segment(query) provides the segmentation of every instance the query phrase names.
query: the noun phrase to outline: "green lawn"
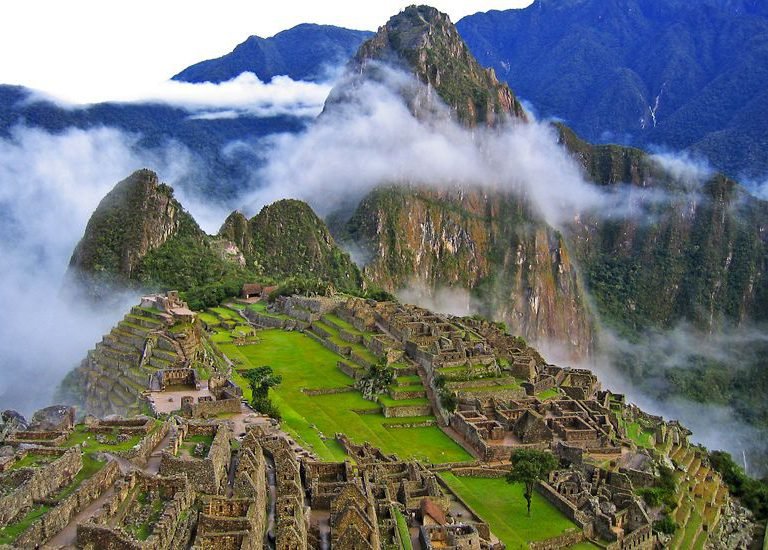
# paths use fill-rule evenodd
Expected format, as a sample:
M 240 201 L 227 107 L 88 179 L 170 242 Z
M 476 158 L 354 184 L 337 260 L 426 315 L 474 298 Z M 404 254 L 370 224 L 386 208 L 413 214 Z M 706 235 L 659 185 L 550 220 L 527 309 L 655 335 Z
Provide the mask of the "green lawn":
M 543 391 L 537 394 L 536 393 L 536 397 L 542 401 L 545 401 L 549 399 L 557 397 L 561 394 L 559 392 L 556 388 L 551 388 L 551 389 Z
M 346 456 L 341 448 L 334 440 L 335 433 L 344 432 L 354 441 L 360 443 L 367 441 L 388 453 L 394 453 L 403 458 L 414 457 L 434 462 L 469 461 L 472 457 L 437 427 L 411 428 L 386 428 L 386 422 L 391 421 L 380 414 L 357 414 L 354 410 L 378 410 L 380 405 L 366 400 L 357 392 L 315 396 L 306 395 L 302 389 L 340 388 L 352 386 L 355 382 L 335 366 L 340 357 L 302 333 L 277 330 L 264 330 L 257 333 L 260 342 L 250 345 L 238 346 L 228 343 L 220 343 L 219 348 L 242 368 L 270 365 L 284 380 L 271 394 L 283 417 L 283 426 L 301 442 L 312 448 L 323 460 L 343 460 Z M 250 389 L 241 375 L 234 373 L 233 378 L 243 389 L 245 398 L 250 399 Z
M 527 517 L 525 501 L 523 495 L 523 488 L 521 484 L 508 484 L 503 478 L 497 479 L 470 477 L 458 477 L 449 472 L 439 474 L 448 485 L 479 514 L 482 519 L 488 523 L 493 533 L 501 539 L 509 549 L 527 548 L 530 541 L 538 541 L 557 536 L 571 529 L 578 529 L 578 527 L 535 491 L 532 502 L 531 517 Z
M 653 432 L 646 430 L 637 422 L 636 422 L 626 424 L 626 428 L 627 436 L 640 447 L 651 448 L 654 446 Z

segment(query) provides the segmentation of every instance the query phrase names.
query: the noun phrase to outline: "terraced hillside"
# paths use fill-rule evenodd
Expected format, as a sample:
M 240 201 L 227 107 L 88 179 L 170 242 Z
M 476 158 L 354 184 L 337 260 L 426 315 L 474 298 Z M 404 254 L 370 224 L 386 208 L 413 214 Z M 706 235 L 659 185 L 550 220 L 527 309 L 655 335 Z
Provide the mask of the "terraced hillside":
M 206 379 L 214 367 L 213 355 L 199 323 L 193 320 L 178 317 L 165 311 L 149 307 L 135 306 L 87 355 L 78 368 L 69 373 L 62 383 L 58 397 L 65 402 L 75 403 L 85 412 L 100 416 L 112 414 L 128 415 L 146 412 L 148 404 L 144 395 L 147 391 L 160 388 L 162 381 L 162 373 L 179 369 L 196 369 L 196 379 Z
M 403 458 L 418 458 L 431 463 L 451 462 L 471 460 L 471 456 L 438 428 L 429 399 L 413 364 L 404 360 L 393 363 L 398 375 L 386 393 L 374 401 L 366 400 L 355 387 L 355 381 L 368 367 L 382 358 L 370 349 L 376 345 L 371 343 L 382 336 L 371 330 L 360 330 L 336 315 L 304 311 L 306 321 L 297 320 L 305 328 L 304 332 L 267 329 L 258 331 L 252 341 L 245 343 L 237 342 L 230 329 L 223 326 L 221 321 L 238 319 L 248 309 L 284 322 L 289 316 L 266 311 L 264 304 L 252 304 L 247 306 L 237 305 L 208 311 L 202 319 L 213 332 L 212 339 L 218 347 L 236 365 L 233 380 L 242 387 L 245 399 L 250 399 L 250 389 L 242 375 L 249 369 L 268 364 L 284 378 L 282 384 L 273 390 L 273 396 L 283 417 L 284 428 L 292 434 L 300 444 L 324 460 L 343 460 L 346 455 L 335 439 L 336 433 L 343 433 L 356 443 L 368 442 L 388 453 L 394 453 Z
M 672 550 L 703 549 L 710 533 L 715 531 L 728 498 L 728 490 L 717 473 L 703 463 L 699 452 L 696 448 L 677 446 L 671 449 L 670 457 L 677 468 L 675 475 L 678 485 L 677 508 L 674 513 L 674 518 L 679 527 L 669 546 Z

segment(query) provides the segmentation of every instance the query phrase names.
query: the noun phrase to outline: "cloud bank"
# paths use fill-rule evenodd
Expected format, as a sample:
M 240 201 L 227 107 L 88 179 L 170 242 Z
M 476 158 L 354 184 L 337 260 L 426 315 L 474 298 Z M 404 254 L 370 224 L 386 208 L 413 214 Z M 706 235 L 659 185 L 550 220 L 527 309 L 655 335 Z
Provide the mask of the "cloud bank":
M 260 187 L 248 198 L 249 211 L 253 211 L 280 198 L 295 197 L 306 200 L 323 216 L 339 207 L 340 197 L 353 204 L 376 186 L 387 183 L 404 183 L 414 185 L 474 186 L 506 189 L 526 195 L 550 224 L 560 225 L 579 212 L 602 210 L 611 198 L 583 179 L 580 168 L 558 144 L 555 132 L 549 125 L 537 123 L 512 125 L 504 131 L 481 129 L 470 130 L 452 121 L 442 105 L 433 105 L 438 115 L 427 120 L 414 117 L 401 96 L 404 87 L 413 85 L 412 79 L 389 69 L 385 82 L 365 81 L 353 90 L 354 98 L 343 103 L 332 103 L 314 125 L 300 135 L 278 135 L 265 144 L 269 150 L 267 164 L 255 175 Z M 440 108 L 446 116 L 439 116 Z
M 241 116 L 270 117 L 279 116 L 316 117 L 321 111 L 325 100 L 331 88 L 331 83 L 317 83 L 293 80 L 286 76 L 277 76 L 267 83 L 263 82 L 253 73 L 245 72 L 230 80 L 220 83 L 192 83 L 168 80 L 138 89 L 131 88 L 121 92 L 116 92 L 107 99 L 111 103 L 159 103 L 182 108 L 190 112 L 191 118 L 203 119 L 234 118 Z M 65 108 L 76 109 L 92 104 L 70 97 L 52 96 L 42 92 L 35 92 L 30 100 L 52 101 Z
M 57 135 L 34 129 L 16 127 L 10 138 L 0 140 L 0 229 L 5 237 L 0 240 L 0 302 L 4 305 L 0 322 L 0 407 L 20 409 L 24 413 L 48 404 L 60 380 L 125 312 L 137 296 L 126 296 L 123 305 L 108 311 L 95 311 L 81 304 L 69 302 L 59 294 L 71 252 L 83 233 L 87 220 L 102 198 L 115 184 L 137 169 L 147 167 L 157 170 L 163 180 L 172 184 L 195 175 L 189 172 L 195 161 L 189 152 L 172 143 L 157 151 L 144 151 L 135 147 L 138 137 L 107 129 L 86 131 L 71 129 Z M 192 213 L 202 219 L 212 219 L 220 214 L 206 210 L 203 203 L 192 201 Z

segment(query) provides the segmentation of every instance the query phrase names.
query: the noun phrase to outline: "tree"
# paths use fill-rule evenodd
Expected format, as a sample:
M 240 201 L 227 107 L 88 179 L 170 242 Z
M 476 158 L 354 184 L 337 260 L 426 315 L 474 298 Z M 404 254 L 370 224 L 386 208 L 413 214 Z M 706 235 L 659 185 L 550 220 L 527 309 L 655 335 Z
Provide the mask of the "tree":
M 258 411 L 278 419 L 280 417 L 276 407 L 272 403 L 268 396 L 269 389 L 278 385 L 282 382 L 282 375 L 274 374 L 271 366 L 262 366 L 247 371 L 243 375 L 248 382 L 252 392 L 252 406 Z
M 547 477 L 549 473 L 558 466 L 558 461 L 552 453 L 545 451 L 540 451 L 533 449 L 518 449 L 512 453 L 511 458 L 512 468 L 506 478 L 508 483 L 515 483 L 519 482 L 524 484 L 524 497 L 527 503 L 527 511 L 529 517 L 531 514 L 531 505 L 532 495 L 536 484 Z
M 386 392 L 388 386 L 394 382 L 394 370 L 386 365 L 386 360 L 383 359 L 378 362 L 370 366 L 366 372 L 355 384 L 358 390 L 360 390 L 364 398 L 368 400 L 375 401 L 380 394 Z

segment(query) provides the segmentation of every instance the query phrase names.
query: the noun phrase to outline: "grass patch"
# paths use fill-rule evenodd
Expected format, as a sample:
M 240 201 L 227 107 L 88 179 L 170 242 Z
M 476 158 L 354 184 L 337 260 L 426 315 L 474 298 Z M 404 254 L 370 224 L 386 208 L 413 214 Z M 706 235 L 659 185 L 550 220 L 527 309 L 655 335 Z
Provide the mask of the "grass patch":
M 24 468 L 36 468 L 50 463 L 59 458 L 58 456 L 52 455 L 40 455 L 32 453 L 28 453 L 27 455 L 13 464 L 11 468 L 13 470 Z
M 560 392 L 555 388 L 552 388 L 535 394 L 536 397 L 542 401 L 545 401 L 549 399 L 555 398 L 560 396 Z
M 86 452 L 95 452 L 99 451 L 106 452 L 126 451 L 132 448 L 140 442 L 145 436 L 142 434 L 132 436 L 125 441 L 112 445 L 99 443 L 96 439 L 96 434 L 90 433 L 85 425 L 77 425 L 72 433 L 63 446 L 68 447 L 73 447 L 76 445 L 81 444 Z M 157 425 L 150 433 L 157 429 Z M 109 438 L 110 434 L 104 434 Z
M 184 438 L 179 450 L 180 454 L 183 453 L 191 457 L 202 458 L 206 457 L 212 444 L 214 437 L 213 435 L 196 435 L 190 436 Z M 203 444 L 203 452 L 199 455 L 194 454 L 194 448 L 199 444 Z
M 51 509 L 48 505 L 34 505 L 31 510 L 21 519 L 4 527 L 0 527 L 0 545 L 11 544 L 36 521 L 43 516 Z
M 413 550 L 412 542 L 411 542 L 409 529 L 405 519 L 401 511 L 397 508 L 393 508 L 394 510 L 395 518 L 402 545 L 403 550 Z
M 369 442 L 386 453 L 394 453 L 404 459 L 413 457 L 436 463 L 471 460 L 471 456 L 437 427 L 390 429 L 384 422 L 396 419 L 386 419 L 380 414 L 357 414 L 354 410 L 376 410 L 381 407 L 376 403 L 363 399 L 359 392 L 312 396 L 304 394 L 302 389 L 341 388 L 353 385 L 355 381 L 335 367 L 340 357 L 309 337 L 299 332 L 288 332 L 280 330 L 258 331 L 259 343 L 239 346 L 223 342 L 219 348 L 242 368 L 253 368 L 268 364 L 284 381 L 269 393 L 284 419 L 282 426 L 302 444 L 314 450 L 322 460 L 345 460 L 346 455 L 334 439 L 335 433 L 344 433 L 357 443 Z M 243 388 L 244 398 L 251 400 L 250 388 L 240 373 L 233 373 L 233 380 Z
M 652 431 L 644 429 L 638 422 L 626 423 L 626 432 L 628 437 L 640 447 L 650 448 L 654 448 L 654 435 Z
M 527 548 L 529 542 L 542 540 L 560 535 L 572 529 L 577 531 L 578 527 L 539 494 L 534 491 L 530 517 L 527 516 L 522 484 L 509 484 L 503 478 L 495 479 L 472 477 L 458 477 L 448 471 L 438 475 L 488 523 L 493 533 L 506 544 L 508 548 Z

